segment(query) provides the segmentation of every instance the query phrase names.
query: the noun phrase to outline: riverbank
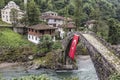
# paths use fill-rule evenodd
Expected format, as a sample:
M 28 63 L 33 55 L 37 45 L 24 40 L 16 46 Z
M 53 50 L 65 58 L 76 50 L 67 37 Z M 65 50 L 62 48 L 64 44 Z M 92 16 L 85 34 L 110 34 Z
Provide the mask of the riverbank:
M 2 62 L 4 63 L 0 63 L 0 70 L 2 68 L 6 68 L 12 66 L 16 66 L 20 64 L 18 63 L 14 63 Z
M 24 65 L 20 65 L 24 63 L 1 63 L 0 66 L 1 67 L 3 68 L 0 68 L 0 73 L 4 79 L 5 78 L 7 80 L 11 80 L 13 78 L 20 78 L 24 76 L 28 76 L 32 75 L 37 76 L 46 75 L 51 78 L 53 78 L 50 80 L 63 80 L 70 77 L 70 78 L 75 77 L 80 79 L 77 80 L 98 80 L 96 74 L 93 63 L 92 62 L 89 56 L 80 56 L 82 55 L 78 56 L 77 60 L 78 70 L 64 70 L 54 71 L 56 70 L 46 69 L 42 68 L 37 70 L 33 69 L 28 69 L 26 72 L 26 68 Z

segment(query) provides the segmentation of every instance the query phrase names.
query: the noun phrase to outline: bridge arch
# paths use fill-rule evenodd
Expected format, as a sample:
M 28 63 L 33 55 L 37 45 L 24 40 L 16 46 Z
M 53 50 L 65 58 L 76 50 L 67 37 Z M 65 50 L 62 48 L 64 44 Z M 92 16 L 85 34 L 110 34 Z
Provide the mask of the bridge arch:
M 73 35 L 76 34 L 79 35 L 81 37 L 79 38 L 79 42 L 81 42 L 83 46 L 84 45 L 84 47 L 87 49 L 87 51 L 89 54 L 94 64 L 94 67 L 95 67 L 97 74 L 99 78 L 99 80 L 107 80 L 110 75 L 116 72 L 119 72 L 120 73 L 120 59 L 114 55 L 113 52 L 112 52 L 113 50 L 111 50 L 106 45 L 104 45 L 105 44 L 100 42 L 100 40 L 96 38 L 96 35 L 88 34 L 88 33 L 81 33 L 81 32 L 72 33 L 69 35 L 63 40 L 63 44 L 64 46 L 63 46 L 65 50 L 65 53 L 68 53 L 68 51 L 66 51 L 67 49 L 70 46 L 70 42 L 71 42 Z M 99 44 L 95 44 L 95 45 L 94 44 L 91 44 L 92 41 L 91 41 L 87 38 L 87 35 L 90 35 L 91 37 L 92 38 L 95 39 L 95 41 L 97 40 Z M 110 54 L 107 54 L 106 55 L 104 53 L 107 53 L 107 52 L 105 52 L 103 48 L 104 48 L 108 50 L 108 52 L 111 52 L 111 55 Z M 117 60 L 116 64 L 115 62 L 111 62 Z M 98 47 L 96 46 L 95 45 L 98 45 Z M 98 49 L 98 48 L 101 48 L 101 49 Z M 70 60 L 69 57 L 68 60 Z M 101 47 L 99 47 L 100 45 Z M 103 48 L 101 48 L 103 46 Z M 103 49 L 103 52 L 102 49 Z M 110 61 L 110 60 L 112 60 Z M 70 62 L 72 62 L 70 61 Z M 67 61 L 67 60 L 66 60 Z

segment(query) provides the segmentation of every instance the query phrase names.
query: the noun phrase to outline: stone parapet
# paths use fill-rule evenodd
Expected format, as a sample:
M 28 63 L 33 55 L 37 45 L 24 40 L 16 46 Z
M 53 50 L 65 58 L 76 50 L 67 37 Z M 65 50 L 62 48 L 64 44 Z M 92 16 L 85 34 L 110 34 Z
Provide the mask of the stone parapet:
M 80 36 L 79 42 L 80 41 L 84 46 L 85 47 L 86 47 L 90 55 L 96 69 L 97 75 L 98 73 L 99 80 L 107 80 L 111 74 L 113 74 L 115 72 L 120 72 L 120 67 L 118 66 L 120 66 L 119 62 L 120 62 L 119 58 L 116 56 L 117 55 L 118 54 L 116 50 L 113 49 L 111 45 L 101 38 L 97 36 L 93 33 L 89 32 L 89 35 L 95 38 L 102 47 L 103 45 L 103 48 L 99 47 L 101 46 L 95 46 L 99 44 L 91 44 L 91 43 L 87 38 L 86 40 L 87 36 L 86 37 L 82 34 L 86 34 L 87 33 L 79 32 L 73 32 L 69 34 L 63 41 L 64 48 L 65 50 L 69 42 L 72 38 L 74 34 L 76 34 Z M 116 54 L 115 56 L 114 54 L 115 54 Z M 104 50 L 101 50 L 102 49 Z M 104 51 L 105 50 L 107 51 Z M 116 61 L 117 60 L 119 61 Z

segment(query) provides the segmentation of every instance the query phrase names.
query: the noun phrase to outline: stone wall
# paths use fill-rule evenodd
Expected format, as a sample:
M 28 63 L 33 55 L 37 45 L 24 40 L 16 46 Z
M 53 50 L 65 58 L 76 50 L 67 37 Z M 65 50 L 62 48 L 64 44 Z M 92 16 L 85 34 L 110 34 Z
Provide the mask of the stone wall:
M 82 33 L 78 32 L 74 33 L 69 34 L 71 35 L 67 35 L 69 36 L 64 39 L 66 40 L 63 40 L 63 44 L 65 49 L 66 49 L 67 45 L 72 38 L 73 36 L 73 34 L 78 34 L 80 37 L 80 39 L 79 39 L 82 44 L 83 44 L 86 49 L 87 47 L 87 50 L 90 55 L 96 69 L 97 74 L 99 78 L 99 80 L 107 80 L 109 76 L 115 72 L 116 72 L 115 68 L 111 65 L 113 64 L 111 64 L 106 60 L 108 59 L 103 58 L 105 57 L 101 55 L 96 49 L 96 48 L 93 47 L 82 35 Z M 106 42 L 102 39 L 96 36 L 96 35 L 92 33 L 90 34 L 97 38 L 97 40 L 98 40 L 110 50 L 112 50 L 112 48 L 111 45 Z M 115 52 L 117 51 L 115 51 L 113 50 Z
M 92 32 L 88 33 L 92 35 L 104 45 L 111 51 L 115 53 L 114 54 L 120 58 L 120 51 L 119 51 L 109 43 L 105 41 L 105 40 L 100 37 L 99 37 L 94 33 Z
M 90 55 L 95 67 L 97 74 L 99 78 L 99 80 L 107 80 L 109 76 L 115 72 L 116 72 L 115 68 L 109 63 L 108 63 L 107 59 L 103 58 L 105 57 L 101 55 L 96 49 L 96 48 L 93 47 L 80 33 L 79 35 L 81 36 L 80 40 L 82 44 L 83 42 L 83 44 L 87 49 Z

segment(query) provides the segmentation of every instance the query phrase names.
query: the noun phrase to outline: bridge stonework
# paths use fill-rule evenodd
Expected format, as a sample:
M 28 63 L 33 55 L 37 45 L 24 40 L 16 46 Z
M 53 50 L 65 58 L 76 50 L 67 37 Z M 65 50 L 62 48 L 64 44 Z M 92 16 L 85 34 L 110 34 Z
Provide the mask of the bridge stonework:
M 92 45 L 91 44 L 82 34 L 83 33 L 77 32 L 76 33 L 72 33 L 67 37 L 66 38 L 63 42 L 64 46 L 65 50 L 66 49 L 68 42 L 69 44 L 70 38 L 71 40 L 74 34 L 78 34 L 80 37 L 79 41 L 81 42 L 88 51 L 88 53 L 89 53 L 94 64 L 94 66 L 96 70 L 96 72 L 98 76 L 99 80 L 108 80 L 109 76 L 114 73 L 117 72 L 118 72 L 115 67 L 116 66 L 112 66 L 114 65 L 112 64 L 107 60 L 109 59 L 107 59 L 102 55 L 101 54 L 96 48 Z

